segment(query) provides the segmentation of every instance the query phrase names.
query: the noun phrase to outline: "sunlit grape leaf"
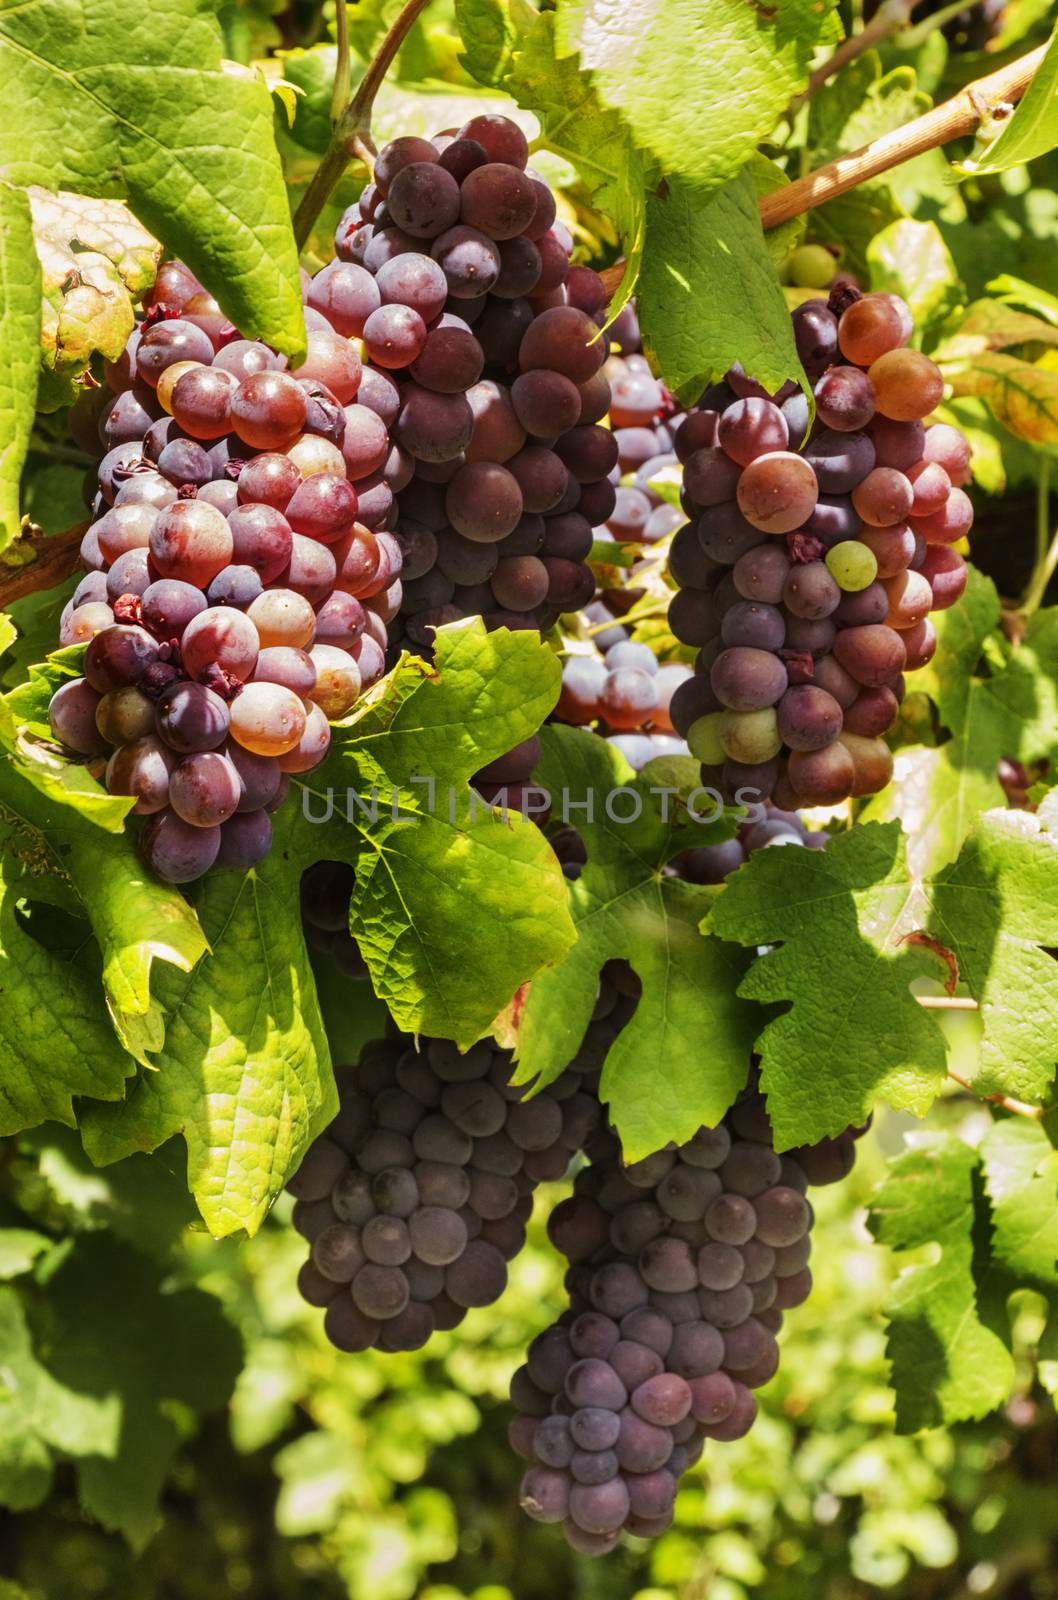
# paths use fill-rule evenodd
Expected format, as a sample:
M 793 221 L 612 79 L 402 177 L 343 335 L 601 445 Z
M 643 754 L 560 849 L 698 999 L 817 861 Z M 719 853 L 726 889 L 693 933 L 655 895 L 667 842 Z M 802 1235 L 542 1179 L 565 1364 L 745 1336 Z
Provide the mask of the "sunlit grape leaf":
M 968 366 L 948 370 L 946 374 L 956 396 L 975 396 L 985 401 L 1000 422 L 1012 432 L 1030 443 L 1052 445 L 1058 443 L 1058 372 L 1044 365 L 1031 363 L 998 351 L 975 354 Z
M 521 982 L 565 953 L 573 938 L 561 869 L 538 828 L 518 817 L 504 818 L 470 797 L 469 778 L 476 770 L 534 732 L 557 698 L 559 670 L 555 656 L 531 633 L 486 633 L 477 621 L 438 634 L 435 669 L 408 657 L 346 723 L 336 727 L 329 760 L 293 783 L 291 799 L 276 816 L 274 848 L 259 868 L 245 875 L 211 873 L 192 894 L 211 952 L 186 976 L 160 968 L 152 987 L 167 1021 L 165 1040 L 119 1106 L 86 1107 L 81 1120 L 87 1150 L 98 1163 L 154 1148 L 179 1132 L 188 1144 L 188 1182 L 213 1233 L 256 1230 L 309 1143 L 333 1115 L 336 1101 L 327 1043 L 297 910 L 300 873 L 316 860 L 342 860 L 357 868 L 350 922 L 378 992 L 403 1028 L 454 1038 L 465 1047 L 483 1034 Z
M 290 355 L 303 348 L 304 336 L 296 255 L 281 171 L 272 136 L 272 103 L 267 87 L 254 73 L 224 70 L 214 6 L 207 0 L 172 0 L 162 8 L 131 10 L 119 0 L 39 0 L 32 6 L 11 3 L 0 9 L 0 49 L 8 90 L 0 107 L 0 171 L 9 183 L 126 200 L 141 223 L 193 266 L 247 336 L 264 336 Z
M 812 0 L 787 0 L 780 11 L 748 6 L 740 0 L 716 0 L 704 9 L 697 0 L 627 0 L 616 6 L 603 0 L 559 0 L 556 35 L 562 57 L 579 56 L 580 65 L 589 72 L 601 101 L 621 113 L 639 148 L 650 153 L 668 179 L 677 176 L 701 196 L 735 176 L 784 113 L 791 99 L 804 88 L 816 48 L 841 37 L 835 8 Z
M 1058 49 L 1052 34 L 1052 40 L 1023 97 L 1010 116 L 983 129 L 987 141 L 956 169 L 968 176 L 980 177 L 986 174 L 1003 172 L 1039 157 L 1058 147 Z M 996 125 L 999 129 L 997 137 L 988 137 Z
M 589 861 L 568 892 L 578 940 L 562 962 L 534 979 L 516 1025 L 518 1081 L 553 1082 L 577 1051 L 595 1005 L 600 970 L 608 959 L 628 960 L 644 984 L 636 1011 L 612 1045 L 603 1069 L 600 1091 L 630 1160 L 719 1121 L 745 1082 L 756 1016 L 734 993 L 746 963 L 741 953 L 697 931 L 713 892 L 664 874 L 663 865 L 681 851 L 731 835 L 731 821 L 694 821 L 683 798 L 699 781 L 693 761 L 654 762 L 636 776 L 615 749 L 589 732 L 554 725 L 544 732 L 544 756 L 533 778 L 552 798 L 552 821 L 568 820 L 584 838 Z M 712 818 L 716 805 L 700 791 L 689 799 L 700 817 Z
M 911 309 L 917 331 L 951 310 L 962 298 L 956 268 L 942 234 L 936 224 L 904 218 L 892 223 L 873 238 L 867 248 L 871 290 L 899 294 Z
M 0 552 L 19 532 L 19 478 L 33 423 L 39 369 L 38 340 L 41 294 L 41 272 L 34 245 L 29 203 L 24 193 L 0 180 L 0 346 L 4 354 L 0 366 Z
M 800 372 L 789 312 L 774 268 L 765 250 L 752 171 L 747 166 L 739 176 L 705 197 L 675 174 L 646 199 L 646 243 L 637 294 L 637 308 L 644 339 L 655 354 L 667 384 L 686 401 L 696 400 L 705 386 L 737 361 L 767 387 L 775 388 Z
M 1005 797 L 996 774 L 1000 758 L 1032 763 L 1058 757 L 1058 609 L 1043 609 L 1030 618 L 1023 641 L 1014 650 L 999 629 L 999 600 L 992 582 L 971 567 L 968 587 L 959 604 L 935 616 L 939 645 L 933 661 L 910 680 L 936 703 L 940 719 L 953 736 L 934 749 L 910 748 L 897 752 L 894 783 L 868 803 L 863 815 L 871 821 L 899 817 L 908 835 L 908 862 L 916 877 L 927 876 L 953 860 L 979 814 L 1004 803 Z
M 166 1022 L 164 1035 L 120 1104 L 83 1106 L 79 1122 L 86 1150 L 93 1161 L 103 1166 L 138 1151 L 152 1151 L 178 1133 L 187 1141 L 187 1183 L 211 1232 L 217 1237 L 242 1229 L 255 1233 L 310 1141 L 335 1114 L 337 1103 L 328 1049 L 298 915 L 297 877 L 278 850 L 256 872 L 210 874 L 198 888 L 194 902 L 210 953 L 185 974 L 164 966 L 156 971 L 151 989 Z
M 10 1280 L 29 1271 L 38 1257 L 50 1248 L 52 1241 L 45 1235 L 30 1229 L 18 1227 L 2 1227 L 0 1231 L 0 1280 Z
M 764 1027 L 755 1044 L 762 1061 L 762 1082 L 778 1142 L 783 1148 L 838 1133 L 865 1120 L 878 1100 L 922 1116 L 936 1097 L 947 1069 L 944 1037 L 933 1018 L 916 1003 L 908 985 L 925 972 L 937 976 L 936 960 L 905 939 L 924 923 L 925 903 L 906 866 L 898 825 L 863 826 L 831 839 L 825 851 L 771 850 L 759 852 L 726 884 L 708 919 L 707 930 L 748 947 L 775 946 L 756 958 L 738 992 L 760 1003 L 787 1003 L 787 1009 Z
M 43 297 L 41 340 L 44 365 L 51 374 L 69 382 L 69 399 L 76 397 L 72 380 L 83 372 L 95 350 L 112 360 L 120 354 L 134 325 L 133 301 L 152 283 L 162 246 L 150 236 L 121 201 L 88 199 L 73 193 L 52 194 L 40 188 L 30 188 L 29 195 L 37 252 L 41 262 Z
M 1040 1347 L 1041 1357 L 1052 1362 L 1058 1354 L 1058 1154 L 1041 1124 L 1020 1115 L 997 1120 L 981 1144 L 982 1171 L 990 1209 L 991 1232 L 988 1267 L 978 1273 L 978 1293 L 983 1307 L 993 1301 L 996 1332 L 1010 1336 L 1005 1303 L 1014 1290 L 1029 1287 L 1045 1297 L 1050 1315 Z
M 75 1392 L 83 1406 L 105 1407 L 113 1432 L 106 1451 L 77 1450 L 78 1494 L 86 1512 L 108 1529 L 119 1532 L 135 1550 L 141 1550 L 159 1523 L 159 1499 L 182 1434 L 173 1413 L 174 1402 L 202 1414 L 221 1411 L 230 1397 L 241 1362 L 241 1339 L 215 1297 L 195 1288 L 179 1288 L 166 1281 L 167 1269 L 106 1234 L 84 1237 L 48 1276 L 47 1291 L 52 1321 L 46 1362 L 55 1382 Z
M 1058 831 L 1058 795 L 1045 800 L 1037 814 L 1019 810 L 996 810 L 981 816 L 954 863 L 944 869 L 930 884 L 929 933 L 956 956 L 960 980 L 979 1003 L 983 1031 L 975 1089 L 982 1094 L 1004 1093 L 1037 1102 L 1045 1097 L 1058 1061 L 1058 967 L 1049 948 L 1058 945 Z
M 877 1241 L 899 1252 L 932 1245 L 937 1253 L 934 1261 L 906 1267 L 896 1282 L 885 1311 L 889 1324 L 888 1349 L 896 1398 L 897 1426 L 903 1432 L 984 1416 L 1006 1398 L 1014 1376 L 1013 1358 L 1000 1337 L 983 1322 L 977 1302 L 974 1275 L 974 1180 L 980 1157 L 952 1134 L 924 1137 L 891 1164 L 888 1178 L 873 1197 L 868 1222 Z
M 77 1376 L 69 1386 L 54 1376 L 50 1366 L 39 1362 L 18 1294 L 7 1286 L 0 1288 L 0 1368 L 4 1376 L 0 1388 L 0 1503 L 13 1511 L 28 1510 L 42 1502 L 51 1487 L 54 1453 L 72 1456 L 113 1457 L 117 1449 L 121 1410 L 115 1396 L 105 1390 L 93 1395 Z M 90 1296 L 96 1305 L 110 1306 L 109 1297 Z
M 141 862 L 130 834 L 117 832 L 129 810 L 127 800 L 107 795 L 81 764 L 66 761 L 54 747 L 42 745 L 26 732 L 27 725 L 40 725 L 52 687 L 71 673 L 67 651 L 32 673 L 30 682 L 0 702 L 0 809 L 6 829 L 19 837 L 20 873 L 57 876 L 69 887 L 87 918 L 100 947 L 106 1001 L 121 1042 L 137 1059 L 160 1044 L 165 1022 L 150 989 L 151 965 L 157 960 L 189 971 L 207 947 L 200 926 L 182 894 L 152 877 Z
M 614 314 L 634 291 L 644 248 L 645 213 L 644 200 L 649 164 L 637 148 L 624 120 L 601 103 L 590 79 L 571 56 L 557 56 L 554 13 L 539 14 L 529 6 L 518 7 L 517 31 L 512 38 L 496 0 L 461 0 L 456 9 L 469 70 L 484 82 L 508 92 L 520 106 L 537 113 L 545 146 L 570 162 L 583 180 L 596 205 L 612 219 L 620 235 L 626 268 L 619 292 L 610 304 Z
M 955 330 L 932 351 L 933 359 L 944 365 L 966 360 L 973 361 L 980 355 L 1013 347 L 1036 343 L 1052 347 L 1058 345 L 1058 327 L 1039 317 L 1019 311 L 999 300 L 983 299 L 971 303 Z

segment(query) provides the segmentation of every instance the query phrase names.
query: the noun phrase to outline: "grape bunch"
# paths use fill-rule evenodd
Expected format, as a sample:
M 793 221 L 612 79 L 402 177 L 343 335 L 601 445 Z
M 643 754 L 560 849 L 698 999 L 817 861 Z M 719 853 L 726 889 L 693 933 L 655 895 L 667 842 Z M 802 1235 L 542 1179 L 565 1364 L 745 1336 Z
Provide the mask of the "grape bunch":
M 792 313 L 798 353 L 815 389 L 816 417 L 810 429 L 807 400 L 792 382 L 770 395 L 736 366 L 681 423 L 674 443 L 684 466 L 684 505 L 691 520 L 672 540 L 669 569 L 678 589 L 668 613 L 675 638 L 698 649 L 694 678 L 678 688 L 669 707 L 673 725 L 703 765 L 703 780 L 733 799 L 744 788 L 789 810 L 876 793 L 890 778 L 893 761 L 883 736 L 897 715 L 907 672 L 927 664 L 937 645 L 929 612 L 954 605 L 966 587 L 966 563 L 953 547 L 970 529 L 969 444 L 953 426 L 926 422 L 942 397 L 943 379 L 932 360 L 908 346 L 913 320 L 903 300 L 883 293 L 865 295 L 843 282 L 826 299 L 808 299 Z
M 510 1445 L 529 1465 L 521 1483 L 521 1505 L 534 1520 L 559 1524 L 577 1553 L 599 1556 L 614 1548 L 622 1530 L 641 1537 L 656 1537 L 670 1525 L 679 1476 L 700 1457 L 706 1440 L 729 1441 L 745 1436 L 757 1415 L 753 1391 L 774 1376 L 780 1358 L 776 1339 L 785 1311 L 804 1302 L 811 1288 L 809 1184 L 837 1182 L 853 1165 L 855 1132 L 778 1156 L 761 1096 L 751 1087 L 719 1125 L 625 1167 L 615 1135 L 601 1124 L 586 1147 L 591 1162 L 576 1175 L 573 1194 L 556 1207 L 549 1221 L 550 1238 L 568 1261 L 569 1310 L 530 1346 L 526 1363 L 512 1377 Z
M 52 733 L 71 753 L 103 763 L 108 791 L 135 797 L 145 858 L 163 879 L 190 882 L 215 865 L 245 869 L 260 863 L 271 845 L 271 814 L 284 801 L 291 774 L 308 772 L 326 756 L 332 721 L 344 716 L 385 670 L 386 624 L 400 602 L 400 547 L 382 526 L 391 510 L 389 437 L 357 348 L 343 328 L 309 305 L 306 359 L 295 369 L 264 343 L 243 339 L 184 265 L 163 265 L 146 311 L 119 361 L 107 367 L 103 409 L 90 399 L 74 423 L 82 431 L 94 414 L 103 447 L 90 527 L 80 549 L 87 571 L 62 615 L 60 643 L 85 645 L 82 675 L 57 689 L 49 711 Z
M 618 748 L 636 771 L 659 754 L 688 754 L 686 741 L 674 736 L 668 707 L 678 687 L 694 677 L 691 667 L 679 662 L 661 664 L 649 646 L 629 639 L 623 629 L 617 629 L 619 636 L 604 652 L 570 654 L 563 663 L 561 692 L 554 714 L 557 721 L 575 725 L 601 724 L 608 740 Z
M 684 513 L 664 500 L 651 485 L 651 480 L 678 463 L 674 442 L 683 414 L 676 400 L 652 371 L 642 350 L 640 332 L 633 302 L 624 307 L 608 330 L 613 346 L 604 370 L 612 389 L 609 420 L 618 449 L 616 466 L 611 475 L 615 498 L 602 536 L 618 543 L 656 544 L 686 521 Z
M 562 1177 L 573 1155 L 592 1136 L 601 1115 L 594 1084 L 611 1035 L 589 1037 L 577 1058 L 547 1090 L 530 1099 L 510 1082 L 511 1053 L 483 1040 L 464 1053 L 442 1038 L 414 1042 L 399 1035 L 367 1045 L 356 1066 L 337 1069 L 340 1109 L 332 1124 L 312 1145 L 289 1187 L 296 1199 L 293 1224 L 312 1247 L 297 1284 L 310 1305 L 325 1307 L 324 1328 L 330 1340 L 343 1351 L 419 1349 L 436 1329 L 454 1329 L 470 1307 L 492 1304 L 506 1288 L 508 1262 L 521 1248 L 537 1184 Z
M 611 401 L 605 374 L 604 287 L 596 272 L 569 264 L 573 237 L 557 218 L 555 197 L 546 182 L 527 165 L 529 146 L 515 122 L 486 113 L 431 140 L 402 136 L 380 151 L 372 182 L 343 216 L 335 233 L 338 259 L 316 276 L 308 301 L 358 337 L 396 447 L 389 482 L 398 499 L 393 532 L 403 556 L 402 597 L 390 640 L 428 655 L 437 625 L 478 614 L 492 627 L 546 629 L 563 611 L 576 610 L 595 594 L 587 561 L 594 526 L 605 521 L 615 498 L 607 477 L 617 459 L 613 435 L 601 424 Z

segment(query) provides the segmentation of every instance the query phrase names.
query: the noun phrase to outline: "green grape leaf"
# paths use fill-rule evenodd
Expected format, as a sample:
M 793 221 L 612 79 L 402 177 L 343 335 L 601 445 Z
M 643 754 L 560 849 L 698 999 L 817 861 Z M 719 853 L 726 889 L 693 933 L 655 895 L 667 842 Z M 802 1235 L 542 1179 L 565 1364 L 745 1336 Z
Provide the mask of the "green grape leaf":
M 885 1311 L 889 1324 L 888 1349 L 896 1398 L 897 1428 L 903 1432 L 984 1416 L 1006 1398 L 1014 1376 L 1013 1360 L 1002 1339 L 983 1321 L 977 1301 L 974 1268 L 975 1181 L 980 1156 L 953 1135 L 935 1135 L 921 1140 L 891 1163 L 889 1175 L 872 1200 L 868 1223 L 877 1241 L 899 1252 L 933 1246 L 935 1260 L 906 1267 L 896 1282 Z
M 561 869 L 537 827 L 471 801 L 469 779 L 474 772 L 535 732 L 558 696 L 557 658 L 530 633 L 493 632 L 476 622 L 439 630 L 435 668 L 408 657 L 334 733 L 330 756 L 320 768 L 293 781 L 291 799 L 276 817 L 273 850 L 259 868 L 245 875 L 211 873 L 193 894 L 210 953 L 185 975 L 162 968 L 152 981 L 166 1036 L 120 1105 L 85 1107 L 80 1120 L 87 1151 L 100 1164 L 158 1146 L 179 1132 L 188 1144 L 188 1182 L 209 1227 L 216 1235 L 258 1228 L 307 1147 L 335 1113 L 336 1101 L 327 1043 L 296 906 L 302 870 L 317 860 L 346 861 L 357 868 L 350 921 L 378 992 L 402 1028 L 455 1038 L 464 1048 L 485 1032 L 521 982 L 565 953 L 574 938 Z
M 0 367 L 0 552 L 19 532 L 19 479 L 34 420 L 39 364 L 38 341 L 41 295 L 41 270 L 35 251 L 29 202 L 24 194 L 0 180 L 0 347 L 5 352 Z
M 1000 300 L 980 299 L 969 305 L 956 330 L 947 336 L 932 352 L 933 359 L 943 366 L 963 361 L 975 361 L 979 356 L 995 351 L 1035 343 L 1053 347 L 1058 345 L 1058 327 L 1040 317 L 1019 311 Z
M 0 988 L 4 996 L 0 1011 L 0 1135 L 8 1135 L 50 1119 L 74 1125 L 73 1095 L 117 1099 L 134 1064 L 116 1041 L 97 976 L 85 970 L 71 954 L 50 948 L 34 936 L 20 909 L 25 900 L 61 898 L 69 881 L 61 855 L 40 826 L 37 795 L 0 767 Z M 90 875 L 88 884 L 96 888 L 98 879 Z M 100 917 L 106 918 L 105 908 L 97 906 Z
M 240 1338 L 215 1298 L 195 1288 L 175 1288 L 165 1281 L 166 1271 L 120 1241 L 102 1235 L 83 1238 L 46 1278 L 51 1324 L 47 1364 L 54 1381 L 76 1391 L 83 1405 L 106 1406 L 108 1417 L 118 1425 L 105 1450 L 78 1449 L 77 1475 L 80 1498 L 85 1510 L 107 1529 L 120 1532 L 135 1550 L 141 1550 L 159 1524 L 159 1498 L 182 1433 L 172 1415 L 174 1403 L 202 1414 L 220 1410 L 229 1400 L 241 1362 Z
M 47 1236 L 26 1228 L 14 1227 L 2 1227 L 0 1231 L 0 1280 L 10 1280 L 31 1270 L 37 1258 L 51 1247 L 52 1242 Z
M 51 1487 L 54 1451 L 71 1456 L 113 1457 L 117 1448 L 121 1414 L 116 1397 L 105 1389 L 89 1394 L 78 1375 L 67 1385 L 38 1360 L 20 1299 L 14 1289 L 0 1286 L 0 1448 L 0 1504 L 14 1511 L 28 1510 L 42 1503 Z M 109 1296 L 90 1296 L 96 1306 L 109 1306 Z M 97 1359 L 109 1342 L 107 1338 L 100 1346 Z
M 265 337 L 287 354 L 296 355 L 305 345 L 296 253 L 281 170 L 273 141 L 271 96 L 255 72 L 223 66 L 214 6 L 207 0 L 173 0 L 163 8 L 132 13 L 118 0 L 39 0 L 31 7 L 11 3 L 0 9 L 0 54 L 9 90 L 0 109 L 0 172 L 10 184 L 127 200 L 138 219 L 192 266 L 247 337 Z
M 964 175 L 976 177 L 1003 172 L 1046 154 L 1058 146 L 1058 47 L 1052 34 L 1051 42 L 1022 99 L 1010 116 L 997 123 L 1000 132 L 993 139 L 988 136 L 990 129 L 986 128 L 983 146 L 960 164 L 957 170 Z
M 1038 1102 L 1046 1096 L 1058 1061 L 1058 967 L 1049 948 L 1058 945 L 1058 835 L 1050 830 L 1058 820 L 1058 794 L 1045 800 L 1037 815 L 1021 810 L 992 811 L 981 816 L 954 863 L 944 869 L 931 884 L 928 932 L 955 955 L 960 980 L 979 1003 L 983 1032 L 980 1047 L 980 1071 L 973 1084 L 981 1095 L 1003 1093 Z
M 684 797 L 698 785 L 697 765 L 687 759 L 653 762 L 635 776 L 617 751 L 589 732 L 554 725 L 543 732 L 543 758 L 534 777 L 552 798 L 552 812 L 575 826 L 587 845 L 588 863 L 568 892 L 578 940 L 563 962 L 534 978 L 516 1021 L 517 1082 L 551 1083 L 578 1051 L 595 1004 L 600 968 L 613 957 L 628 960 L 642 981 L 643 993 L 633 1016 L 610 1046 L 599 1087 L 628 1159 L 638 1159 L 672 1140 L 685 1141 L 702 1125 L 718 1122 L 744 1085 L 755 1024 L 752 1010 L 734 994 L 746 962 L 739 952 L 697 931 L 711 892 L 663 873 L 664 864 L 681 851 L 731 835 L 730 821 L 695 821 Z M 689 795 L 700 817 L 709 815 L 710 801 Z
M 755 1044 L 762 1062 L 762 1083 L 778 1144 L 784 1148 L 830 1136 L 866 1120 L 877 1100 L 922 1116 L 945 1081 L 946 1055 L 943 1034 L 934 1019 L 917 1004 L 908 986 L 913 978 L 938 969 L 923 950 L 906 939 L 923 924 L 924 902 L 907 869 L 898 825 L 863 826 L 831 839 L 824 851 L 772 850 L 760 852 L 726 883 L 705 926 L 724 939 L 752 947 L 774 946 L 752 964 L 738 993 L 761 1003 L 788 1002 L 787 1010 L 767 1023 Z
M 901 819 L 908 834 L 908 862 L 916 878 L 932 874 L 954 859 L 979 814 L 1006 802 L 996 771 L 1001 757 L 1031 765 L 1058 757 L 1058 609 L 1035 612 L 1017 649 L 1012 650 L 999 628 L 999 601 L 993 583 L 970 566 L 968 587 L 959 604 L 935 616 L 939 644 L 934 661 L 915 675 L 915 686 L 930 696 L 952 737 L 936 748 L 908 748 L 897 753 L 893 784 L 869 802 L 863 814 L 869 820 Z
M 705 197 L 679 175 L 672 176 L 646 201 L 646 241 L 637 294 L 637 309 L 645 341 L 656 356 L 666 382 L 683 400 L 696 400 L 706 384 L 738 361 L 767 388 L 776 388 L 801 370 L 784 295 L 764 245 L 752 168 L 748 166 L 733 180 Z
M 1048 1302 L 1049 1322 L 1040 1351 L 1053 1361 L 1058 1318 L 1058 1154 L 1040 1123 L 1024 1117 L 1014 1116 L 997 1120 L 981 1144 L 982 1172 L 991 1215 L 990 1262 L 979 1288 L 983 1303 L 986 1291 L 1000 1303 L 996 1312 L 1003 1312 L 1010 1293 L 1021 1288 L 1032 1288 Z
M 815 49 L 841 36 L 834 5 L 808 0 L 791 0 L 779 11 L 749 7 L 737 0 L 715 0 L 705 11 L 697 0 L 627 0 L 617 7 L 602 0 L 563 0 L 558 7 L 556 34 L 562 57 L 578 55 L 602 102 L 620 113 L 640 150 L 648 151 L 668 179 L 677 176 L 700 196 L 733 178 L 782 117 L 791 99 L 804 88 Z
M 178 1133 L 187 1141 L 187 1181 L 207 1225 L 216 1237 L 242 1229 L 255 1233 L 310 1142 L 336 1113 L 337 1103 L 328 1049 L 298 915 L 297 882 L 278 850 L 254 873 L 212 873 L 199 886 L 195 904 L 210 953 L 186 974 L 164 967 L 154 977 L 153 992 L 167 1022 L 164 1038 L 119 1105 L 83 1106 L 79 1120 L 86 1150 L 94 1162 L 103 1166 L 138 1151 L 152 1151 Z
M 33 187 L 29 192 L 35 240 L 42 271 L 43 302 L 41 341 L 45 369 L 69 384 L 69 399 L 77 396 L 73 380 L 81 375 L 96 350 L 112 361 L 120 354 L 135 323 L 133 303 L 153 281 L 162 248 L 119 201 L 91 199 L 68 193 L 55 195 Z
M 149 1156 L 140 1153 L 103 1169 L 92 1166 L 76 1133 L 51 1124 L 21 1136 L 20 1147 L 34 1153 L 41 1178 L 76 1230 L 107 1229 L 133 1248 L 163 1257 L 195 1214 L 186 1179 L 186 1162 L 179 1159 L 182 1152 L 174 1142 Z
M 999 421 L 1015 435 L 1036 445 L 1053 445 L 1058 443 L 1058 371 L 1042 363 L 1033 363 L 993 350 L 973 356 L 970 366 L 945 370 L 955 396 L 973 396 L 984 400 Z
M 81 767 L 37 747 L 19 733 L 14 751 L 5 748 L 5 717 L 0 714 L 0 818 L 21 863 L 21 874 L 54 874 L 70 887 L 99 944 L 107 1005 L 122 1045 L 138 1059 L 159 1045 L 164 1027 L 161 1010 L 151 996 L 151 968 L 156 959 L 188 972 L 206 949 L 205 937 L 192 911 L 179 891 L 152 878 L 140 860 L 131 834 L 104 831 L 120 827 L 128 801 L 106 795 Z M 24 709 L 48 676 L 40 671 L 29 691 L 0 704 L 10 721 L 14 704 Z M 65 774 L 80 774 L 86 791 L 77 790 L 75 777 L 64 787 Z M 115 1066 L 123 1073 L 128 1064 L 118 1061 Z
M 627 268 L 620 288 L 610 305 L 614 316 L 634 291 L 644 250 L 646 163 L 621 116 L 602 105 L 589 77 L 572 57 L 557 54 L 555 13 L 540 14 L 527 5 L 518 7 L 518 30 L 513 40 L 490 0 L 460 0 L 457 10 L 469 70 L 492 86 L 502 88 L 521 106 L 537 114 L 547 148 L 570 163 L 583 180 L 594 203 L 613 220 L 621 239 Z
M 911 309 L 917 330 L 950 313 L 963 297 L 956 267 L 937 224 L 904 218 L 892 223 L 871 240 L 867 248 L 871 290 L 899 294 Z

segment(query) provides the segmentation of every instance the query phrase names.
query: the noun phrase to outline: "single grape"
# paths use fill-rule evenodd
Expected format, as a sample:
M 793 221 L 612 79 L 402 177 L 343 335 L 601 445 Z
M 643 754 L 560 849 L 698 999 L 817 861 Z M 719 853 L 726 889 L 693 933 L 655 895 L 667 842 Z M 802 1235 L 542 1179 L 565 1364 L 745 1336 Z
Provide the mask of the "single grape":
M 215 862 L 220 846 L 220 828 L 193 827 L 170 810 L 165 808 L 150 818 L 141 836 L 141 845 L 149 865 L 161 878 L 173 883 L 191 882 L 202 876 Z

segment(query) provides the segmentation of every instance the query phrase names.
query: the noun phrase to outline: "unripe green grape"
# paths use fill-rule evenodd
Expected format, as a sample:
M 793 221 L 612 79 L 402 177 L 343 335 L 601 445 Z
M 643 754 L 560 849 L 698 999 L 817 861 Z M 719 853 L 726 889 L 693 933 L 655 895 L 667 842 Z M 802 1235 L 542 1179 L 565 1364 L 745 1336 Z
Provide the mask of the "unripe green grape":
M 816 244 L 805 244 L 792 251 L 787 263 L 790 281 L 795 286 L 808 288 L 826 288 L 831 282 L 837 269 L 835 258 L 824 246 Z
M 714 712 L 698 718 L 690 727 L 687 734 L 687 744 L 692 755 L 704 765 L 710 766 L 722 764 L 726 757 L 726 752 L 721 740 L 720 730 L 724 713 Z
M 778 729 L 777 713 L 773 707 L 749 712 L 726 711 L 718 713 L 720 741 L 727 758 L 749 765 L 763 764 L 779 754 L 783 742 Z
M 825 554 L 825 563 L 832 576 L 842 590 L 848 592 L 857 592 L 866 588 L 875 580 L 878 570 L 878 562 L 874 553 L 867 545 L 856 539 L 851 539 L 834 546 Z

